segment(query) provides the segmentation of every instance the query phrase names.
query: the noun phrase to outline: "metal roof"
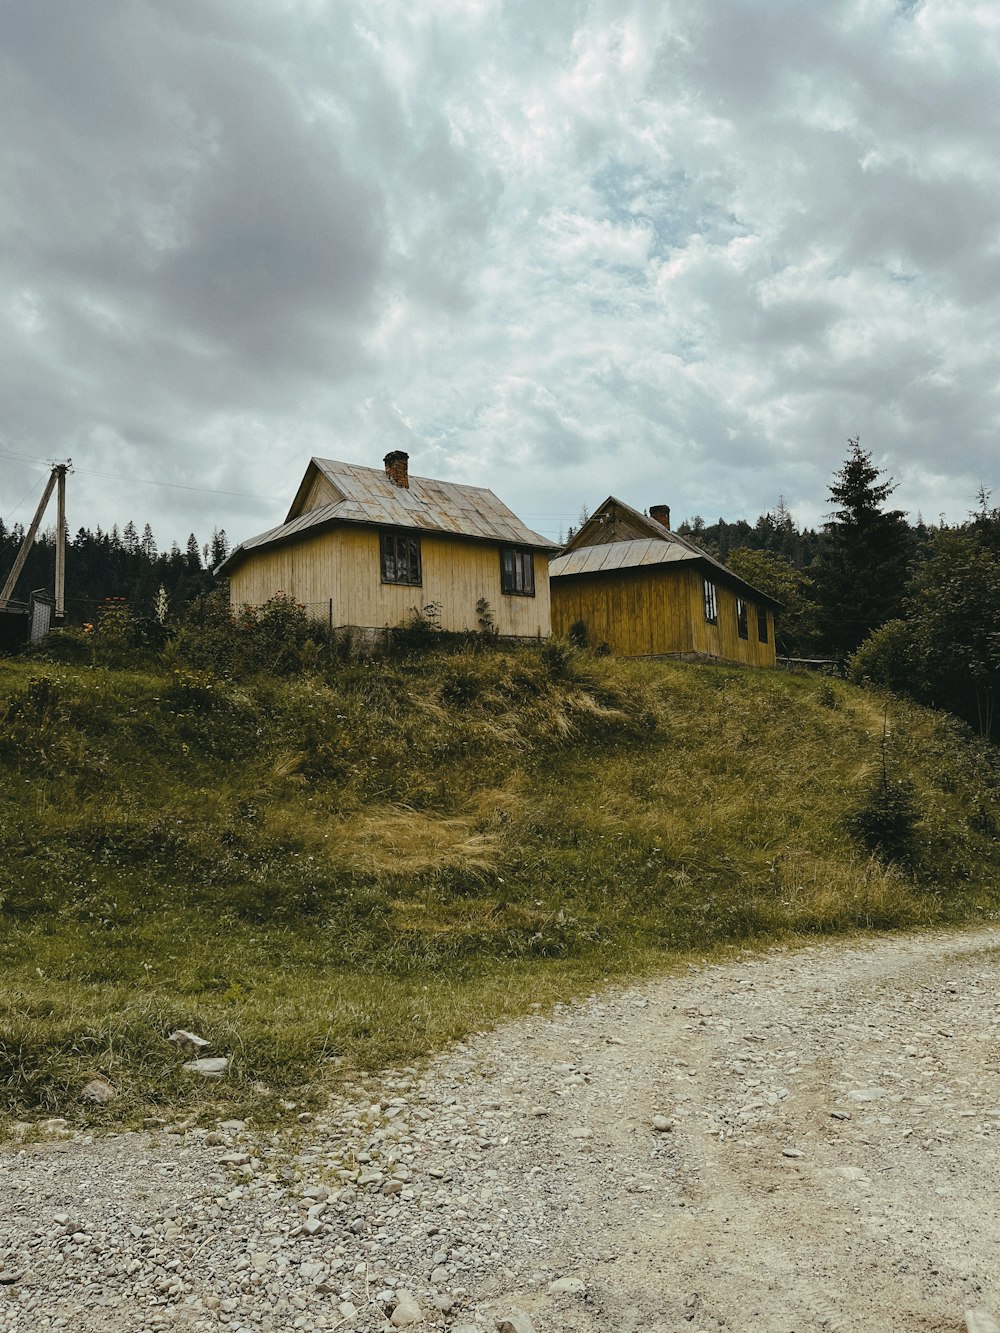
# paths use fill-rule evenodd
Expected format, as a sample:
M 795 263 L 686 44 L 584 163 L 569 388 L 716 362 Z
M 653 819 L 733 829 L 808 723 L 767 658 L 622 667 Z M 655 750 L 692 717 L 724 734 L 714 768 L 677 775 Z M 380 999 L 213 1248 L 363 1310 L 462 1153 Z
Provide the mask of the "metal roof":
M 596 573 L 610 570 L 700 560 L 708 557 L 678 544 L 651 537 L 578 548 L 549 562 L 549 578 L 564 575 Z
M 314 467 L 341 498 L 302 513 L 295 513 L 298 496 L 286 522 L 240 543 L 219 567 L 217 573 L 229 572 L 236 560 L 249 552 L 294 538 L 309 531 L 338 523 L 345 523 L 410 528 L 432 533 L 444 533 L 550 551 L 559 550 L 558 545 L 530 529 L 489 489 L 413 476 L 409 476 L 409 489 L 396 486 L 383 470 L 327 459 L 313 458 L 306 476 Z
M 549 564 L 549 579 L 574 575 L 588 575 L 619 570 L 688 563 L 701 567 L 705 572 L 732 587 L 756 602 L 777 609 L 780 603 L 744 580 L 720 562 L 679 534 L 656 524 L 664 535 L 578 547 L 552 559 Z

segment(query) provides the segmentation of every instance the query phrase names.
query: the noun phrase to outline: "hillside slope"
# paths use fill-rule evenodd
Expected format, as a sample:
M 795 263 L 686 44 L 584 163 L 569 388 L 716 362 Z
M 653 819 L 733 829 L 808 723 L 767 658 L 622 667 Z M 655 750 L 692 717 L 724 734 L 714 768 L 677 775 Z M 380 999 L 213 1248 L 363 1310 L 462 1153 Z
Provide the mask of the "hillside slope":
M 157 1102 L 278 1106 L 277 1096 L 351 1067 L 403 1062 L 502 1016 L 691 951 L 782 933 L 907 926 L 991 917 L 996 906 L 998 769 L 994 754 L 949 719 L 825 679 L 736 669 L 598 660 L 556 644 L 535 649 L 432 651 L 386 662 L 334 666 L 284 679 L 221 680 L 185 669 L 144 673 L 37 662 L 0 662 L 0 856 L 8 871 L 0 887 L 0 960 L 8 986 L 0 1003 L 0 1092 L 9 1111 L 121 1118 Z M 850 814 L 875 806 L 884 776 L 917 822 L 899 837 L 895 861 L 866 850 Z M 164 1038 L 176 1026 L 200 1032 L 233 1061 L 224 1082 L 210 1086 L 182 1070 Z M 116 1099 L 96 1113 L 78 1100 L 82 1085 L 97 1075 L 115 1087 Z

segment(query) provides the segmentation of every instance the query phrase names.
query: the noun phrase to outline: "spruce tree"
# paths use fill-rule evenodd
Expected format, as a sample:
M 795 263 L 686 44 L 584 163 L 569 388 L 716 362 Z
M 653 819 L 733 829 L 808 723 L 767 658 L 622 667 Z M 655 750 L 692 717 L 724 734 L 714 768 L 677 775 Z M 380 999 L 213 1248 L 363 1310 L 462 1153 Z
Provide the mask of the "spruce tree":
M 819 607 L 819 625 L 826 651 L 842 657 L 854 651 L 869 633 L 900 613 L 905 595 L 908 565 L 913 552 L 913 538 L 902 511 L 883 508 L 896 487 L 891 478 L 880 480 L 883 474 L 856 438 L 850 439 L 848 456 L 830 487 L 830 504 L 836 506 L 833 519 L 825 523 L 818 556 L 812 570 Z

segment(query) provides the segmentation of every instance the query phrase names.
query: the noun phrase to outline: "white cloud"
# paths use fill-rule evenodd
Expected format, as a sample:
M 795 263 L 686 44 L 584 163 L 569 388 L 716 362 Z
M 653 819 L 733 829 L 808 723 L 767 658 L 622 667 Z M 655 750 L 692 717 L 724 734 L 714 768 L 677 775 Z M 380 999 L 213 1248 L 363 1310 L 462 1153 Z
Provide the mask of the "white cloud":
M 73 524 L 153 519 L 164 539 L 221 523 L 238 537 L 278 519 L 310 452 L 377 463 L 388 447 L 408 448 L 414 471 L 489 484 L 541 529 L 554 533 L 612 490 L 637 505 L 666 500 L 675 513 L 753 517 L 783 494 L 802 519 L 822 520 L 827 484 L 854 433 L 901 482 L 895 500 L 910 511 L 963 517 L 981 479 L 996 484 L 997 379 L 992 357 L 1000 315 L 1000 112 L 994 92 L 1000 34 L 994 6 L 861 0 L 842 6 L 803 5 L 800 0 L 677 0 L 539 5 L 528 0 L 448 0 L 448 4 L 294 0 L 265 10 L 227 0 L 185 0 L 165 10 L 150 0 L 109 0 L 98 13 L 37 0 L 0 24 L 0 354 L 5 362 L 0 449 L 76 460 Z M 258 501 L 126 486 L 86 475 L 106 471 L 260 495 Z M 0 512 L 22 493 L 31 473 L 7 458 L 0 472 Z

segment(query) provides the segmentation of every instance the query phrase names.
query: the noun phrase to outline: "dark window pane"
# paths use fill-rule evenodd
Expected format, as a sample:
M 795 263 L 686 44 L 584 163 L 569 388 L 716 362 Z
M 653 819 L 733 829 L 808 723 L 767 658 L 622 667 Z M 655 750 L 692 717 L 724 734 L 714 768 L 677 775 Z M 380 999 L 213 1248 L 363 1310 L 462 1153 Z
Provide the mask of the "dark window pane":
M 418 586 L 422 583 L 419 537 L 392 532 L 381 532 L 380 538 L 381 573 L 383 582 L 398 583 Z
M 758 605 L 757 610 L 757 633 L 759 642 L 764 643 L 768 643 L 768 629 L 766 609 Z
M 736 604 L 737 608 L 737 625 L 739 638 L 747 640 L 749 636 L 748 625 L 748 615 L 747 604 L 742 598 L 737 598 Z
M 705 618 L 708 623 L 717 623 L 717 610 L 716 589 L 714 583 L 706 579 L 703 582 L 704 608 Z
M 534 582 L 533 552 L 511 547 L 501 547 L 500 552 L 501 590 L 504 594 L 531 596 L 535 595 Z

